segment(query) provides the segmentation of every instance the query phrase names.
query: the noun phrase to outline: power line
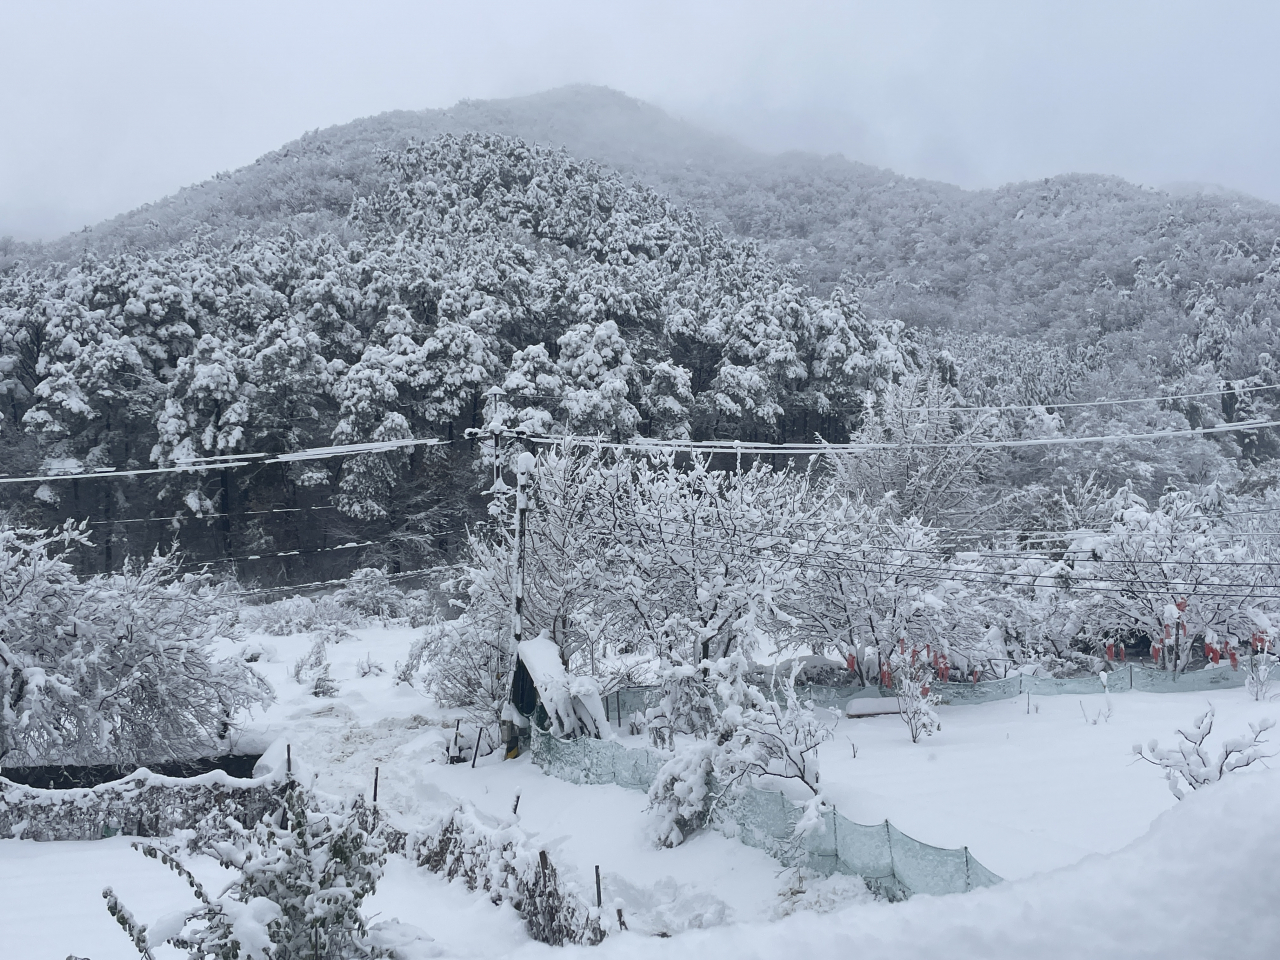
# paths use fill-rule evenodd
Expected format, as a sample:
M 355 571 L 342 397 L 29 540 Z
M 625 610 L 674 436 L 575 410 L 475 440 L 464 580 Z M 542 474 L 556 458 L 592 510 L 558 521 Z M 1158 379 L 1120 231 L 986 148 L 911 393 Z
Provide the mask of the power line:
M 245 562 L 304 555 L 311 555 L 319 553 L 340 551 L 377 546 L 387 541 L 372 540 L 361 542 L 351 542 L 334 546 L 309 549 L 298 549 L 262 554 L 251 554 L 235 557 L 222 557 L 205 560 L 191 560 L 183 561 L 183 566 L 195 566 L 200 567 L 224 563 Z
M 900 409 L 901 413 L 936 413 L 981 411 L 990 412 L 1029 410 L 1048 408 L 1071 408 L 1158 403 L 1180 400 L 1227 396 L 1236 396 L 1263 391 L 1280 389 L 1280 384 L 1265 384 L 1200 392 L 1117 399 L 1100 398 L 1090 401 L 1049 401 L 1027 404 L 972 404 L 936 407 L 908 407 Z M 567 398 L 561 395 L 516 393 L 504 394 L 498 396 L 499 401 L 515 407 L 520 401 L 547 400 L 562 402 Z
M 228 595 L 235 596 L 256 596 L 265 594 L 321 588 L 330 586 L 345 585 L 351 582 L 349 577 L 306 583 L 232 591 L 228 591 Z M 385 579 L 391 582 L 398 582 L 408 579 L 425 576 L 431 574 L 432 570 L 422 570 L 404 572 L 396 574 L 385 574 Z
M 689 537 L 663 546 L 679 546 L 689 541 L 702 542 L 703 546 L 690 549 L 739 560 L 744 552 L 766 557 L 780 563 L 790 563 L 830 572 L 847 572 L 848 567 L 890 568 L 903 571 L 903 577 L 936 581 L 950 579 L 1010 586 L 1023 586 L 1124 595 L 1164 596 L 1172 592 L 1217 599 L 1275 599 L 1280 595 L 1261 592 L 1280 589 L 1280 584 L 1269 584 L 1251 588 L 1243 584 L 1185 581 L 1163 581 L 1169 590 L 1153 589 L 1151 581 L 1125 578 L 1092 576 L 1069 584 L 1042 582 L 1049 575 L 992 570 L 977 570 L 940 564 L 926 565 L 863 557 L 836 558 L 829 555 L 770 555 L 767 548 L 745 543 L 736 553 L 729 544 L 695 532 Z M 627 546 L 608 534 L 588 531 L 583 535 Z M 1246 592 L 1222 589 L 1208 591 L 1202 587 L 1243 587 Z M 762 534 L 763 539 L 786 540 L 785 534 Z M 672 517 L 673 524 L 690 523 Z M 899 548 L 886 547 L 886 553 Z
M 1034 404 L 979 405 L 962 405 L 947 407 L 927 407 L 905 408 L 903 412 L 997 411 L 1027 410 L 1049 408 L 1072 408 L 1169 402 L 1173 400 L 1194 399 L 1232 395 L 1236 396 L 1260 391 L 1280 389 L 1280 384 L 1274 385 L 1261 385 L 1196 393 L 1176 394 L 1161 396 L 1119 399 L 1100 398 L 1093 401 L 1050 401 Z
M 83 472 L 17 477 L 0 477 L 0 484 L 65 480 L 115 478 L 177 473 L 187 473 L 327 459 L 334 457 L 386 452 L 410 447 L 444 445 L 453 441 L 437 438 L 406 438 L 402 439 L 310 448 L 283 454 L 250 453 L 234 455 L 222 455 L 184 460 L 172 466 L 133 469 L 101 468 Z
M 1045 437 L 1009 440 L 955 441 L 904 441 L 825 443 L 791 443 L 773 444 L 726 440 L 693 441 L 689 440 L 664 440 L 608 441 L 603 438 L 578 435 L 548 436 L 529 435 L 525 438 L 533 443 L 655 453 L 672 452 L 697 452 L 741 454 L 826 455 L 900 449 L 939 449 L 1006 448 L 1165 439 L 1251 431 L 1280 426 L 1280 420 L 1259 420 L 1180 430 L 1157 431 L 1148 433 Z
M 1099 558 L 1087 556 L 1078 556 L 1070 559 L 1077 563 L 1114 564 L 1152 564 L 1167 563 L 1185 566 L 1263 567 L 1280 569 L 1280 561 L 1256 561 L 1171 559 L 1163 560 L 1132 558 Z M 819 545 L 825 547 L 844 548 L 852 545 L 822 537 L 807 537 L 795 532 L 762 532 L 762 537 Z M 713 531 L 722 529 L 715 524 L 691 518 L 674 516 L 660 516 L 632 509 L 630 514 L 652 520 L 705 528 Z M 1046 556 L 1034 553 L 999 553 L 982 551 L 979 557 L 987 559 L 1007 559 L 1023 561 L 1040 559 L 1055 563 Z M 938 552 L 919 547 L 900 546 L 886 543 L 874 545 L 879 549 L 917 554 L 934 557 Z M 911 528 L 884 523 L 853 520 L 848 525 L 854 529 L 865 524 L 909 533 Z M 1087 531 L 1074 533 L 1069 536 L 1105 536 L 1109 534 Z M 920 527 L 915 529 L 922 533 L 931 533 L 942 528 Z M 1067 549 L 1063 553 L 1079 553 L 1084 548 Z M 547 511 L 556 511 L 557 507 L 544 503 Z M 822 523 L 829 525 L 830 521 L 823 518 Z M 570 517 L 562 516 L 562 520 L 570 521 Z
M 210 520 L 222 518 L 252 516 L 333 510 L 338 508 L 332 505 L 317 505 L 309 507 L 287 508 L 276 508 L 238 513 L 181 514 L 165 517 L 151 517 L 93 521 L 88 522 L 90 526 L 98 526 L 158 522 L 191 521 Z

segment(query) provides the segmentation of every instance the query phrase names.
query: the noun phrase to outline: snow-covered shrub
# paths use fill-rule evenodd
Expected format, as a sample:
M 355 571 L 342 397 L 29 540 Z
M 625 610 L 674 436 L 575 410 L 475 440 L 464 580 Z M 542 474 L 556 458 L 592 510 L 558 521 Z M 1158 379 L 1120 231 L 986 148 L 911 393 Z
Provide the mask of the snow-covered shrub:
M 397 684 L 404 684 L 412 686 L 419 672 L 422 668 L 424 659 L 428 653 L 430 634 L 428 633 L 412 642 L 404 662 L 397 661 L 395 665 L 395 679 Z
M 166 943 L 186 951 L 191 960 L 243 957 L 247 960 L 346 960 L 391 956 L 370 940 L 368 922 L 361 910 L 364 899 L 375 892 L 386 858 L 385 844 L 374 835 L 372 814 L 361 797 L 347 805 L 320 798 L 295 784 L 286 792 L 281 810 L 248 828 L 232 823 L 232 837 L 211 843 L 205 851 L 239 876 L 219 895 L 211 896 L 175 854 L 151 844 L 132 844 L 146 856 L 160 860 L 188 883 L 200 906 L 168 915 L 147 928 L 138 924 L 108 888 L 102 893 L 112 914 L 131 937 L 143 957 L 150 957 L 149 947 Z
M 675 847 L 708 823 L 721 796 L 713 779 L 716 744 L 707 740 L 681 746 L 673 758 L 663 765 L 649 791 L 649 809 L 656 815 L 651 828 L 654 839 L 661 847 Z
M 168 778 L 142 769 L 120 780 L 90 788 L 48 790 L 0 781 L 0 838 L 22 838 L 42 841 L 99 839 L 108 831 L 141 836 L 169 836 L 181 831 L 204 838 L 225 839 L 228 822 L 252 823 L 281 806 L 282 784 L 271 777 L 247 781 L 229 778 L 220 771 L 193 778 Z
M 1265 750 L 1263 734 L 1276 725 L 1269 717 L 1250 725 L 1250 735 L 1224 740 L 1215 757 L 1210 755 L 1204 744 L 1212 731 L 1215 713 L 1211 704 L 1206 712 L 1197 717 L 1189 730 L 1178 730 L 1181 740 L 1175 749 L 1161 749 L 1154 738 L 1146 746 L 1135 744 L 1132 751 L 1138 757 L 1163 769 L 1171 791 L 1178 800 L 1185 798 L 1184 787 L 1193 791 L 1218 781 L 1229 772 L 1243 768 L 1273 755 Z
M 940 729 L 940 722 L 934 708 L 940 704 L 940 698 L 931 686 L 937 683 L 926 663 L 913 652 L 909 655 L 895 654 L 893 659 L 894 685 L 902 719 L 908 727 L 913 743 L 918 743 L 921 736 L 929 736 Z
M 659 705 L 646 711 L 646 726 L 653 744 L 657 749 L 674 750 L 674 736 L 678 733 L 706 739 L 714 728 L 717 716 L 708 681 L 700 667 L 690 664 L 664 664 L 661 673 L 660 691 L 661 697 Z
M 874 900 L 875 896 L 861 877 L 842 874 L 823 876 L 805 867 L 793 867 L 784 872 L 784 882 L 779 891 L 779 902 L 774 910 L 775 918 L 781 918 L 803 910 L 816 913 L 827 913 L 857 903 L 866 903 Z
M 430 690 L 442 706 L 465 708 L 472 719 L 484 725 L 496 723 L 507 698 L 513 661 L 509 642 L 493 631 L 482 629 L 466 615 L 454 620 L 438 621 L 425 627 L 423 636 L 411 649 L 409 659 L 397 675 L 398 679 L 412 675 L 411 664 L 422 663 Z
M 409 620 L 416 626 L 428 621 L 437 612 L 434 603 L 424 594 L 406 592 L 395 585 L 383 569 L 370 567 L 358 569 L 350 575 L 346 584 L 335 592 L 332 598 L 338 604 L 369 620 Z
M 274 645 L 258 640 L 247 642 L 239 647 L 239 654 L 246 663 L 267 662 L 274 662 L 277 656 L 277 651 Z
M 521 915 L 531 939 L 557 946 L 571 943 L 593 945 L 603 941 L 605 934 L 599 915 L 560 877 L 545 851 L 538 850 L 514 821 L 503 824 L 492 821 L 467 804 L 455 809 L 412 847 L 418 863 L 450 879 L 461 879 L 471 890 L 485 890 L 495 904 L 507 902 Z
M 772 700 L 747 681 L 749 663 L 739 654 L 705 665 L 719 702 L 714 731 L 709 738 L 676 745 L 675 755 L 662 767 L 649 791 L 649 809 L 655 813 L 654 832 L 658 844 L 672 847 L 684 841 L 690 833 L 711 821 L 719 808 L 746 787 L 761 779 L 779 779 L 800 782 L 812 792 L 816 810 L 821 803 L 817 754 L 818 745 L 831 737 L 830 729 L 816 720 L 811 704 L 801 703 L 794 689 L 795 671 L 777 683 Z M 814 825 L 803 818 L 798 829 L 805 830 Z
M 362 678 L 366 678 L 370 676 L 380 676 L 386 672 L 383 664 L 373 659 L 371 654 L 367 654 L 363 659 L 357 661 L 356 666 L 358 675 Z
M 314 599 L 308 597 L 296 596 L 264 605 L 244 613 L 244 620 L 251 629 L 274 636 L 284 636 L 315 631 L 327 627 L 357 628 L 364 624 L 364 618 L 356 611 L 340 603 L 332 597 L 324 596 Z
M 0 723 L 0 762 L 15 764 L 141 762 L 172 757 L 187 757 L 221 747 L 241 711 L 271 699 L 270 688 L 241 657 L 216 657 L 212 642 L 230 626 L 235 607 L 225 588 L 202 575 L 183 575 L 176 556 L 156 554 L 146 562 L 127 561 L 119 572 L 82 579 L 74 574 L 68 555 L 74 546 L 88 543 L 83 526 L 67 525 L 54 532 L 0 528 Z
M 314 697 L 332 697 L 337 695 L 338 689 L 337 683 L 330 677 L 330 665 L 327 655 L 327 641 L 323 635 L 316 638 L 306 654 L 295 662 L 290 672 L 291 679 L 309 688 Z

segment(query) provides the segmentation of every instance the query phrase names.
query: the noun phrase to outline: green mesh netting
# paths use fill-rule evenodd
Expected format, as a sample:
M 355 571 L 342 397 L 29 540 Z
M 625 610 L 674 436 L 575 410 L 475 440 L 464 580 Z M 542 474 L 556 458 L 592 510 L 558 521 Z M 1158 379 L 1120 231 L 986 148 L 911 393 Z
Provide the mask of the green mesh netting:
M 1037 696 L 1054 695 L 1082 695 L 1102 693 L 1104 688 L 1097 676 L 1058 679 L 1015 674 L 1003 679 L 973 683 L 953 682 L 936 685 L 935 690 L 945 705 L 971 704 L 1011 698 L 1030 693 Z M 1131 665 L 1118 665 L 1118 669 L 1109 672 L 1107 687 L 1112 694 L 1134 690 L 1142 692 L 1191 692 L 1240 687 L 1245 684 L 1245 671 L 1224 667 L 1199 670 L 1181 674 Z M 817 706 L 843 711 L 844 706 L 850 699 L 883 696 L 879 687 L 799 685 L 797 691 L 803 700 L 811 700 Z M 628 718 L 656 704 L 660 696 L 659 687 L 646 686 L 622 689 L 608 696 L 612 720 L 618 721 L 617 709 L 621 707 L 621 717 Z M 765 696 L 772 692 L 765 688 Z
M 825 874 L 857 874 L 883 895 L 896 900 L 919 893 L 938 894 L 962 892 L 1000 882 L 1000 878 L 976 861 L 966 849 L 942 849 L 919 842 L 900 832 L 888 822 L 872 826 L 857 824 L 830 810 L 824 817 L 825 828 L 798 841 L 794 836 L 801 809 L 781 794 L 749 788 L 736 796 L 723 812 L 743 842 L 790 862 L 803 862 L 805 866 Z M 636 790 L 648 790 L 667 756 L 647 748 L 627 748 L 616 742 L 585 739 L 562 741 L 536 731 L 532 743 L 533 760 L 549 775 L 578 784 L 616 784 Z M 1101 694 L 1105 688 L 1095 676 L 1059 679 L 1018 675 L 992 681 L 940 684 L 935 688 L 945 704 L 971 704 L 1016 697 L 1028 693 L 1038 696 Z M 1243 686 L 1245 673 L 1224 668 L 1178 674 L 1129 664 L 1109 672 L 1105 689 L 1113 693 L 1199 691 Z M 618 690 L 607 696 L 613 721 L 641 714 L 659 701 L 658 687 L 634 687 Z M 881 696 L 879 688 L 810 685 L 798 689 L 802 697 L 822 706 L 842 711 L 849 699 Z
M 966 849 L 939 849 L 906 836 L 887 822 L 873 826 L 857 824 L 831 810 L 824 814 L 824 828 L 799 839 L 794 834 L 802 809 L 780 793 L 749 788 L 735 795 L 723 812 L 742 842 L 764 850 L 790 864 L 800 863 L 825 875 L 839 873 L 862 876 L 872 888 L 892 900 L 903 899 L 917 893 L 932 894 L 958 893 L 1001 882 L 1000 878 L 977 862 Z M 560 740 L 535 730 L 532 741 L 532 758 L 546 773 L 569 782 L 581 784 L 616 784 L 636 790 L 648 790 L 668 756 L 647 748 L 627 748 L 616 742 L 590 739 Z

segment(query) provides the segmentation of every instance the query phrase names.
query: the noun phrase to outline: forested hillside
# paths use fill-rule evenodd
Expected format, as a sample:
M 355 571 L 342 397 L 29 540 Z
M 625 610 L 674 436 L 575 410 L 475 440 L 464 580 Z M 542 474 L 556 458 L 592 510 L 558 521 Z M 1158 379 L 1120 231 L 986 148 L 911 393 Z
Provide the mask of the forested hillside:
M 464 431 L 489 424 L 579 435 L 914 443 L 862 458 L 855 481 L 871 494 L 893 494 L 902 512 L 984 530 L 1048 524 L 1060 491 L 1126 485 L 1153 499 L 1170 484 L 1258 492 L 1271 486 L 1273 442 L 1265 429 L 1157 439 L 1146 435 L 1272 418 L 1276 314 L 1280 296 L 1280 208 L 1244 197 L 1172 196 L 1108 177 L 1072 175 L 981 192 L 910 179 L 834 157 L 760 155 L 608 90 L 578 87 L 510 101 L 465 102 L 447 111 L 396 112 L 309 134 L 249 166 L 52 244 L 0 248 L 0 358 L 5 471 L 19 477 L 165 468 L 204 457 L 218 470 L 6 484 L 2 495 L 16 519 L 42 526 L 74 516 L 99 524 L 97 567 L 178 538 L 195 557 L 241 560 L 240 576 L 272 580 L 366 563 L 420 566 L 454 554 L 465 524 L 482 518 L 483 447 Z M 403 445 L 341 459 L 306 452 L 360 441 Z M 1036 446 L 1046 438 L 1128 436 L 1105 446 Z M 489 407 L 485 394 L 496 385 L 509 397 Z M 1096 405 L 1096 399 L 1165 399 Z
M 565 154 L 501 137 L 447 136 L 383 157 L 387 186 L 356 204 L 343 237 L 331 233 L 244 238 L 223 246 L 199 238 L 157 253 L 140 251 L 6 275 L 1 290 L 9 473 L 77 474 L 107 469 L 128 471 L 221 458 L 217 471 L 44 481 L 11 501 L 41 524 L 90 514 L 102 524 L 103 564 L 118 561 L 117 539 L 136 552 L 167 537 L 163 526 L 148 533 L 126 523 L 148 516 L 215 516 L 220 536 L 204 539 L 207 553 L 222 558 L 292 549 L 314 554 L 353 539 L 378 541 L 378 557 L 422 563 L 455 543 L 479 488 L 466 429 L 483 425 L 485 392 L 503 385 L 509 400 L 489 412 L 490 423 L 622 438 L 637 436 L 844 437 L 872 399 L 915 363 L 896 323 L 868 319 L 854 298 L 838 290 L 822 300 L 809 296 L 751 244 L 732 240 L 651 192 Z M 313 460 L 304 451 L 332 443 L 398 443 L 430 438 L 453 442 L 435 451 L 416 444 L 341 459 Z M 333 510 L 314 524 L 271 511 Z M 234 463 L 267 454 L 273 463 Z

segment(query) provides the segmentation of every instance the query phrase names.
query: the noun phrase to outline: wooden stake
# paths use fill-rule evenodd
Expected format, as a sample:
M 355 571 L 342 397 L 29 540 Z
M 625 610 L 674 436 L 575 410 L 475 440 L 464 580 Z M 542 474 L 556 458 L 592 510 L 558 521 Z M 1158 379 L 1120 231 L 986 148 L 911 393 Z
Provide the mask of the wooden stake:
M 513 815 L 517 814 L 519 803 L 521 798 L 521 794 L 517 792 L 515 796 L 515 802 L 514 800 L 512 811 Z
M 376 804 L 378 799 L 379 777 L 380 768 L 375 765 L 375 770 L 373 783 L 372 802 Z
M 476 742 L 473 751 L 473 755 L 471 763 L 471 767 L 474 769 L 476 765 L 481 738 L 483 734 L 483 728 L 478 728 L 477 731 Z
M 620 929 L 623 930 L 627 930 L 628 929 L 624 919 L 623 918 L 623 913 L 621 908 L 617 908 L 617 917 Z
M 286 768 L 287 776 L 291 777 L 292 771 L 291 744 L 286 744 Z
M 595 884 L 596 890 L 597 908 L 602 907 L 602 901 L 601 878 L 599 865 L 595 865 Z

